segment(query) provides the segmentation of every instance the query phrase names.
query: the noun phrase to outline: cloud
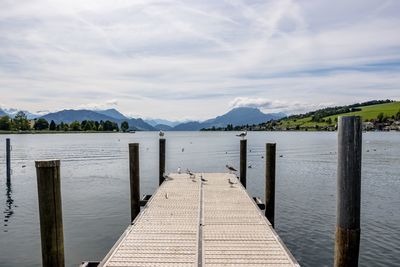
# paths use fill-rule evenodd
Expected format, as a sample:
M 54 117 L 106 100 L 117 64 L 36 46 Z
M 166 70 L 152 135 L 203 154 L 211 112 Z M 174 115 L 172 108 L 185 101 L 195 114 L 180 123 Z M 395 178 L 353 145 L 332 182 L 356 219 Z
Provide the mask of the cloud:
M 81 109 L 98 110 L 103 110 L 117 107 L 118 105 L 118 100 L 116 99 L 111 99 L 103 102 L 91 103 L 84 104 L 77 106 L 77 109 Z
M 249 107 L 258 108 L 264 111 L 269 112 L 284 112 L 288 114 L 300 113 L 305 112 L 311 110 L 319 109 L 331 106 L 334 106 L 334 103 L 320 103 L 316 104 L 297 102 L 291 102 L 276 100 L 272 100 L 265 98 L 255 98 L 241 97 L 237 97 L 230 102 L 230 108 L 243 107 Z
M 283 103 L 301 103 L 305 106 L 328 102 L 344 104 L 377 98 L 400 99 L 400 37 L 398 33 L 400 2 L 365 0 L 344 1 L 313 0 L 307 1 L 281 0 L 259 1 L 212 1 L 145 0 L 132 1 L 80 0 L 61 1 L 33 0 L 28 3 L 17 1 L 6 1 L 0 10 L 0 91 L 4 105 L 33 110 L 44 109 L 54 110 L 75 107 L 101 108 L 113 105 L 106 99 L 118 99 L 118 107 L 123 113 L 154 117 L 164 116 L 170 119 L 179 119 L 183 115 L 200 119 L 220 114 L 230 107 L 229 101 L 236 98 L 271 99 L 271 105 L 276 108 Z

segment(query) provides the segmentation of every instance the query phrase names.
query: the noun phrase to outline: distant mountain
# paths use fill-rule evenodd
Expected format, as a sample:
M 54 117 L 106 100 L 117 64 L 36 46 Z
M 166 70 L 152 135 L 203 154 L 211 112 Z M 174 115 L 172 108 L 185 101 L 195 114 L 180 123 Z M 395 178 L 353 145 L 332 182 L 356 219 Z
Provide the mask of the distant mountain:
M 4 113 L 12 118 L 16 117 L 15 116 L 20 110 L 13 108 L 8 108 L 3 110 Z M 34 119 L 40 117 L 40 115 L 29 112 L 30 111 L 23 110 L 23 111 L 27 117 L 27 119 Z
M 130 127 L 130 129 L 136 130 L 149 131 L 155 131 L 156 129 L 152 126 L 147 123 L 142 119 L 141 118 L 135 119 L 134 120 L 133 118 L 128 120 L 128 123 Z M 126 120 L 122 120 L 120 122 L 124 121 Z
M 250 124 L 248 125 L 263 123 L 261 122 L 266 122 L 272 119 L 279 119 L 287 115 L 283 113 L 274 113 L 266 114 L 262 112 L 257 108 L 239 107 L 240 108 L 235 108 L 223 115 L 206 121 L 204 122 L 216 127 L 224 127 L 229 124 L 231 124 L 234 126 L 243 125 Z
M 57 123 L 63 122 L 68 123 L 75 121 L 91 120 L 96 121 L 107 120 L 119 123 L 123 121 L 128 121 L 130 129 L 137 130 L 148 130 L 152 131 L 156 130 L 155 128 L 145 122 L 141 119 L 129 119 L 125 117 L 121 114 L 123 117 L 123 119 L 119 119 L 100 113 L 96 111 L 88 110 L 64 110 L 56 112 L 47 114 L 41 117 L 49 121 L 53 120 Z M 107 113 L 113 116 L 119 117 L 121 118 L 119 111 L 112 111 L 108 110 Z
M 208 127 L 208 125 L 207 124 L 196 121 L 192 121 L 190 122 L 182 123 L 172 128 L 173 131 L 198 131 L 204 128 Z
M 9 115 L 1 109 L 0 110 L 0 116 L 4 116 Z
M 95 121 L 106 120 L 115 121 L 115 119 L 109 116 L 101 114 L 91 110 L 87 110 L 81 109 L 83 110 L 63 110 L 56 112 L 47 114 L 41 117 L 49 121 L 53 120 L 57 123 L 63 122 L 66 123 L 70 123 L 74 121 L 92 120 Z
M 168 125 L 162 124 L 158 124 L 153 127 L 157 130 L 168 131 L 172 130 L 173 127 L 172 127 Z
M 115 109 L 109 109 L 105 110 L 93 110 L 97 113 L 99 113 L 110 117 L 119 120 L 127 120 L 128 118 L 121 113 Z
M 255 108 L 243 107 L 235 108 L 225 114 L 212 119 L 207 120 L 203 122 L 189 122 L 180 124 L 174 127 L 172 130 L 181 131 L 196 131 L 204 128 L 217 127 L 225 127 L 229 124 L 232 124 L 233 126 L 237 126 L 249 124 L 249 125 L 256 124 L 269 121 L 273 119 L 279 119 L 287 115 L 283 113 L 276 113 L 266 114 Z
M 154 126 L 159 125 L 166 125 L 172 127 L 173 127 L 183 122 L 181 121 L 173 121 L 161 119 L 149 119 L 144 121 L 149 124 L 154 127 Z

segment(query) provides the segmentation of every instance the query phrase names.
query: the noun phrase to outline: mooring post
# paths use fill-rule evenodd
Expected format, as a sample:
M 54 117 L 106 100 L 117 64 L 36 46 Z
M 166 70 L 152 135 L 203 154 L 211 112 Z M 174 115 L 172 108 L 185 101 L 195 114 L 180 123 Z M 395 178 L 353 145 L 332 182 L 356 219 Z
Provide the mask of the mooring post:
M 36 168 L 39 206 L 40 224 L 41 237 L 42 257 L 42 266 L 45 267 L 65 267 L 64 256 L 63 223 L 62 220 L 62 210 L 60 178 L 60 160 L 51 160 L 49 161 L 35 161 Z
M 165 159 L 166 143 L 166 139 L 162 137 L 159 140 L 159 185 L 161 185 L 162 184 L 164 180 L 165 168 Z
M 358 266 L 360 235 L 360 213 L 361 191 L 361 165 L 362 143 L 362 119 L 358 116 L 350 116 L 346 117 L 339 117 L 338 124 L 338 155 L 337 178 L 337 220 L 336 231 L 335 250 L 334 267 Z
M 7 181 L 9 181 L 11 177 L 11 149 L 10 138 L 6 138 L 6 175 Z
M 246 139 L 242 139 L 241 141 L 240 139 L 240 181 L 245 188 L 246 188 L 246 184 L 247 166 L 247 141 Z
M 131 212 L 131 222 L 133 222 L 136 217 L 140 212 L 140 193 L 139 160 L 139 144 L 137 143 L 133 143 L 129 144 L 129 151 L 130 173 L 130 190 Z
M 265 216 L 274 228 L 275 201 L 275 178 L 276 156 L 276 143 L 266 143 L 266 161 L 265 184 Z

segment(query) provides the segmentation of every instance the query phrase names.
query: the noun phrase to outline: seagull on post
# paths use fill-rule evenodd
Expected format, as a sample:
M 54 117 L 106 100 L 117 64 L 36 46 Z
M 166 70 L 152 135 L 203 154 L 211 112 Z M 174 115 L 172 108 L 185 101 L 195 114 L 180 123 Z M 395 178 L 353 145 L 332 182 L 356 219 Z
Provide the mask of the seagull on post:
M 159 137 L 162 138 L 164 137 L 164 133 L 161 129 L 159 132 Z
M 243 132 L 235 136 L 240 137 L 242 137 L 243 140 L 246 136 L 247 135 L 247 131 L 243 131 Z

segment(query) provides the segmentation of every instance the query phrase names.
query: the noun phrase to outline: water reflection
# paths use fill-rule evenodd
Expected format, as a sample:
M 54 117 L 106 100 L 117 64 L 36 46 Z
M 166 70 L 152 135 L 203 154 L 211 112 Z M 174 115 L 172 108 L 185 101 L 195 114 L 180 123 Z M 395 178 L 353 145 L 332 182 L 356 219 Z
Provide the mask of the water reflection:
M 14 212 L 13 208 L 17 206 L 14 205 L 14 200 L 12 197 L 12 189 L 11 180 L 9 179 L 7 179 L 6 186 L 6 202 L 4 214 L 4 226 L 7 227 L 10 219 L 13 216 Z M 7 232 L 7 229 L 4 229 L 4 232 Z

